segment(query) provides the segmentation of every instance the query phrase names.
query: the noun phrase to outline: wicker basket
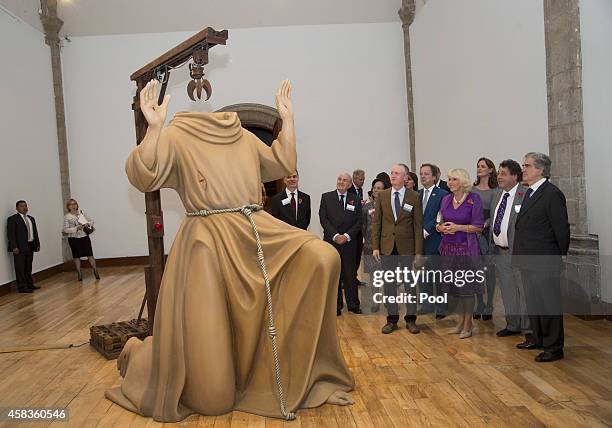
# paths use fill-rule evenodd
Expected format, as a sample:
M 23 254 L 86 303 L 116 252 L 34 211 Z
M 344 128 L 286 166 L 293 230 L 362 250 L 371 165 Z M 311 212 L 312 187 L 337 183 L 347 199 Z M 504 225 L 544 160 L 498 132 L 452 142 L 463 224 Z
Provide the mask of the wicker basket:
M 116 359 L 121 352 L 125 344 L 130 338 L 135 337 L 142 339 L 148 337 L 148 324 L 146 319 L 134 320 L 117 322 L 105 325 L 94 326 L 90 327 L 90 345 L 100 353 L 107 359 Z

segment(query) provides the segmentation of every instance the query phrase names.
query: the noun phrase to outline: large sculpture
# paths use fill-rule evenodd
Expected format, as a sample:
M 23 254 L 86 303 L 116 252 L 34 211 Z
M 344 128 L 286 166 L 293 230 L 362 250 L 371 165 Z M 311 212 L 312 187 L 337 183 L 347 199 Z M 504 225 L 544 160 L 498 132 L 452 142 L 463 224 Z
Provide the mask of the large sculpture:
M 188 213 L 178 232 L 168 257 L 158 298 L 152 338 L 129 340 L 117 362 L 123 381 L 120 387 L 107 391 L 106 396 L 127 409 L 160 421 L 178 421 L 192 413 L 215 415 L 237 410 L 268 416 L 291 419 L 295 410 L 324 404 L 350 404 L 354 380 L 345 363 L 337 341 L 335 304 L 340 263 L 336 250 L 310 233 L 290 226 L 257 209 L 261 199 L 261 182 L 278 179 L 296 169 L 295 135 L 289 81 L 282 82 L 275 100 L 283 124 L 277 140 L 269 147 L 242 127 L 236 113 L 177 113 L 167 126 L 163 128 L 169 100 L 167 95 L 160 106 L 157 102 L 157 81 L 151 81 L 140 93 L 140 105 L 149 126 L 141 144 L 132 151 L 125 165 L 129 181 L 143 193 L 169 187 L 177 190 Z

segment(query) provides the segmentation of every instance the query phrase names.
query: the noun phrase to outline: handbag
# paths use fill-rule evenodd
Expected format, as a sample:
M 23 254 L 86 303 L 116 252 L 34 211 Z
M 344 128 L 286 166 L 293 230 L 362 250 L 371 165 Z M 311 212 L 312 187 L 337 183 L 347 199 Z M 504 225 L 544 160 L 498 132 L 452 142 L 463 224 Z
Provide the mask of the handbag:
M 83 232 L 87 235 L 91 235 L 95 230 L 94 226 L 88 225 L 90 226 L 83 226 Z M 84 215 L 82 211 L 80 211 L 80 215 L 81 217 L 82 215 L 86 222 L 87 221 L 87 217 Z

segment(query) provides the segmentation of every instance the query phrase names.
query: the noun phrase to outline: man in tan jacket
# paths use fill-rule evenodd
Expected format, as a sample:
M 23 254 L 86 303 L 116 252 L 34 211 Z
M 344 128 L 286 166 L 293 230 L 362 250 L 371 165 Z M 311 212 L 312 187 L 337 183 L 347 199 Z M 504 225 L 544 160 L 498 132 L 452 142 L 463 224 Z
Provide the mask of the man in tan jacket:
M 404 187 L 405 179 L 408 174 L 407 167 L 395 163 L 391 169 L 390 176 L 392 187 L 379 193 L 372 223 L 372 239 L 373 257 L 380 262 L 382 257 L 382 267 L 385 271 L 408 268 L 412 269 L 413 262 L 420 263 L 420 258 L 423 253 L 423 217 L 421 201 L 418 193 Z M 388 334 L 398 328 L 399 312 L 396 300 L 398 285 L 396 281 L 384 282 L 384 301 L 387 312 L 387 323 L 382 329 L 382 333 Z M 417 303 L 416 298 L 416 284 L 404 282 L 407 294 L 400 296 L 405 299 L 407 310 L 406 319 L 406 327 L 411 333 L 416 334 L 420 332 L 416 324 Z

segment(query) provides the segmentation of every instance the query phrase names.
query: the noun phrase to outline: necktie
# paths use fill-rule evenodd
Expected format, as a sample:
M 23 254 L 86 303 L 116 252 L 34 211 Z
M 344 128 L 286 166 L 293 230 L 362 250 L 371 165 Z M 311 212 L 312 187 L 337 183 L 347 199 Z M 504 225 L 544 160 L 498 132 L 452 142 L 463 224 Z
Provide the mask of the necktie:
M 499 236 L 501 232 L 501 226 L 507 205 L 507 201 L 510 194 L 505 192 L 502 199 L 497 211 L 494 224 L 493 232 L 495 236 Z
M 525 194 L 525 198 L 523 199 L 528 199 L 530 198 L 532 193 L 533 193 L 533 189 L 532 188 L 528 188 L 528 189 Z
M 340 195 L 340 204 L 343 211 L 344 211 L 345 207 L 344 202 L 344 195 L 342 195 L 344 194 Z
M 295 218 L 297 219 L 297 206 L 295 198 L 295 193 L 293 192 L 291 192 L 291 201 L 290 201 L 292 212 Z
M 31 226 L 30 228 L 30 223 L 25 215 L 23 217 L 27 230 L 27 238 L 28 242 L 33 240 L 32 235 Z
M 399 196 L 399 192 L 397 190 L 395 193 L 394 191 L 395 199 L 394 197 L 395 215 L 395 219 L 397 222 L 397 217 L 398 219 L 400 213 L 401 207 Z
M 429 195 L 429 190 L 425 188 L 424 193 L 422 207 L 423 214 L 425 212 L 428 201 Z
M 357 193 L 360 200 L 363 200 L 363 192 L 362 188 L 358 188 L 360 189 L 357 189 Z

